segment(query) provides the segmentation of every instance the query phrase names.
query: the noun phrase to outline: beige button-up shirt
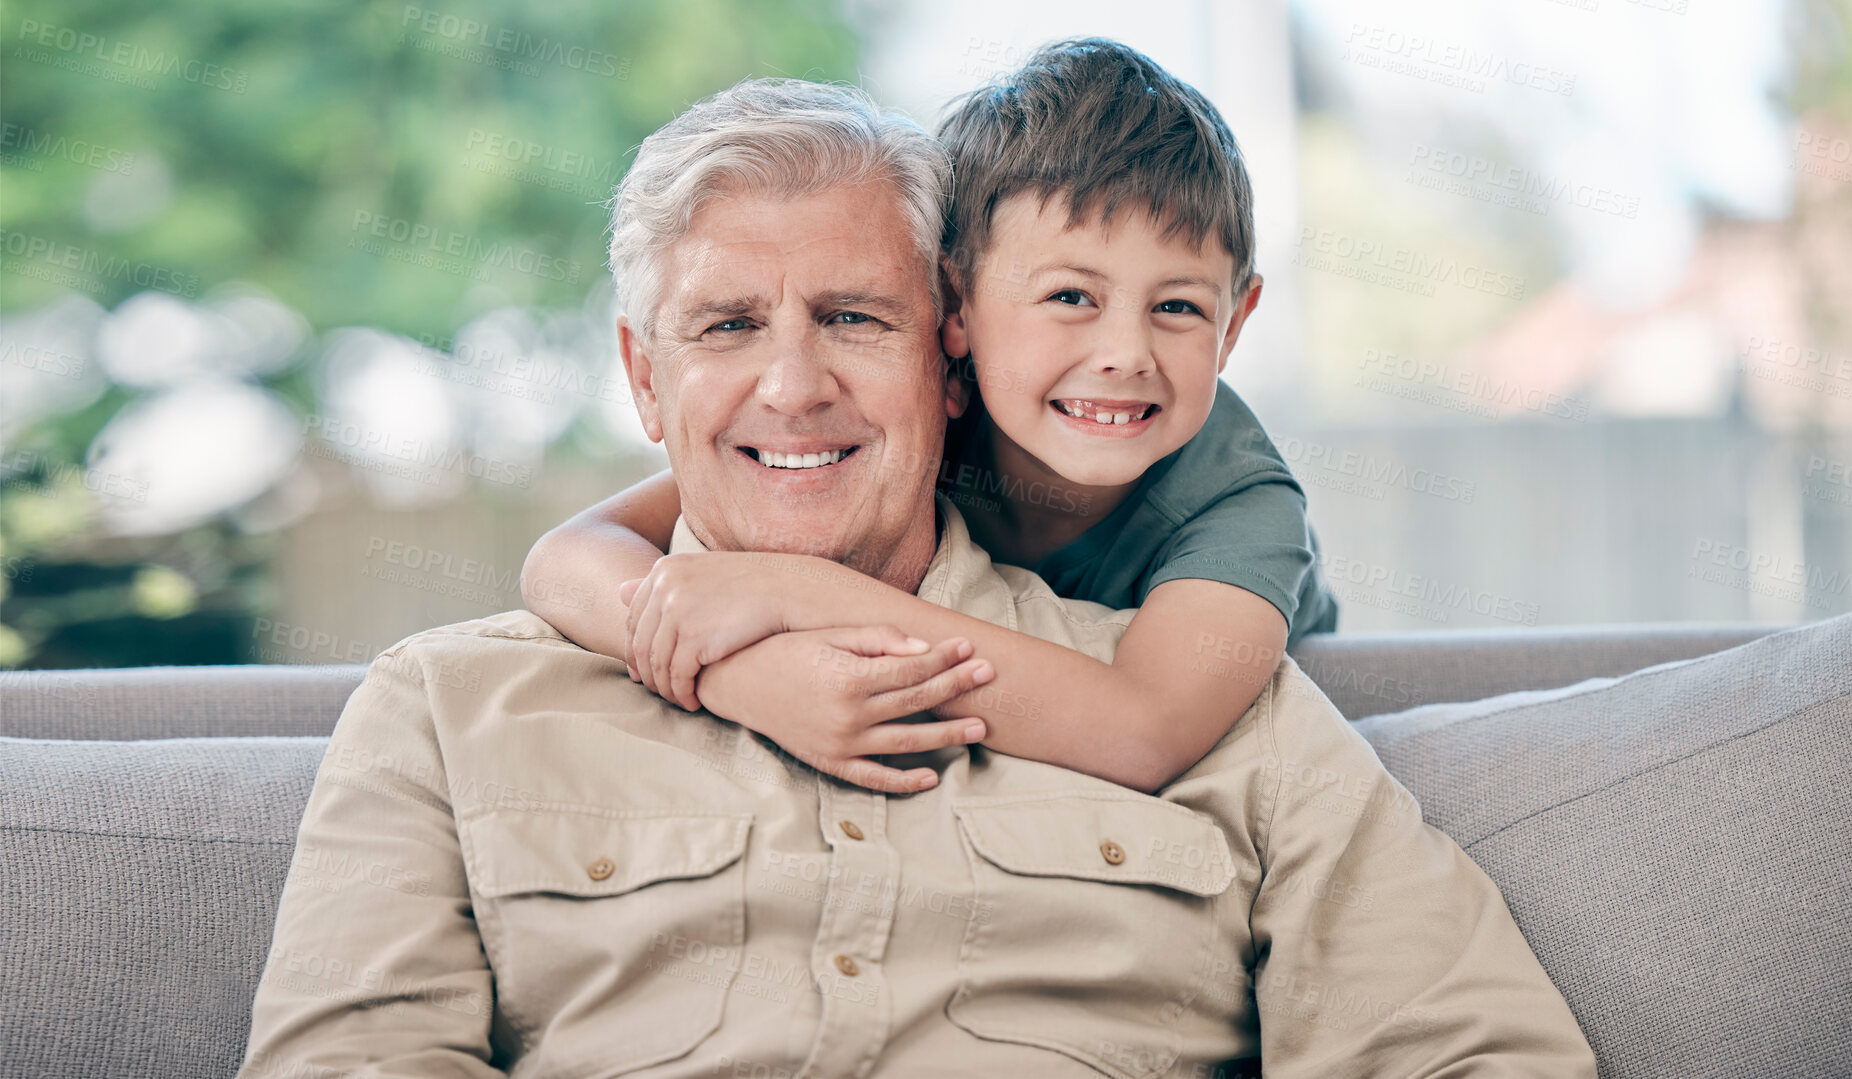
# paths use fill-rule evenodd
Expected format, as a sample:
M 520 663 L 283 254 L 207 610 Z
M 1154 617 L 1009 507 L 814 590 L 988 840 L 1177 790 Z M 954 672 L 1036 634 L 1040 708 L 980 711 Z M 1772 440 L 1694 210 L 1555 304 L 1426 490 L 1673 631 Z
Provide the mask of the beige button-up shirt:
M 1061 768 L 969 747 L 931 754 L 942 781 L 927 793 L 888 797 L 823 776 L 742 727 L 665 703 L 628 679 L 621 662 L 577 648 L 535 615 L 518 611 L 414 634 L 378 657 L 337 723 L 302 823 L 240 1076 L 800 1077 L 849 1076 L 1202 1077 L 1246 1074 L 1260 1055 L 1270 1076 L 1593 1076 L 1593 1057 L 1572 1015 L 1524 942 L 1494 885 L 1416 806 L 1320 692 L 1288 659 L 1252 708 L 1202 761 L 1154 797 Z M 1133 613 L 1058 598 L 1033 573 L 991 563 L 943 498 L 941 538 L 919 596 L 1108 660 Z M 682 524 L 671 551 L 701 549 Z

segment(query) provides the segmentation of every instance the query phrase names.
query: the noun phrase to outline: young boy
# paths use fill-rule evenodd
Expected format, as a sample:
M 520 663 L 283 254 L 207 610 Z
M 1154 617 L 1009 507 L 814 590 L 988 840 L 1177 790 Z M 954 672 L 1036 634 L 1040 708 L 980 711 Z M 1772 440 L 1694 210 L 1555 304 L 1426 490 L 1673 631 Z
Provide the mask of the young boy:
M 824 770 L 893 793 L 926 789 L 937 774 L 845 759 L 843 727 L 880 725 L 868 708 L 822 717 L 801 672 L 763 670 L 720 705 L 706 675 L 745 647 L 777 632 L 838 626 L 896 627 L 916 640 L 887 647 L 888 654 L 920 653 L 940 639 L 933 664 L 913 667 L 915 709 L 975 721 L 950 738 L 1064 766 L 1152 793 L 1195 763 L 1253 703 L 1290 643 L 1336 626 L 1336 605 L 1323 584 L 1302 490 L 1252 414 L 1219 375 L 1258 296 L 1249 182 L 1233 135 L 1208 101 L 1137 51 L 1090 38 L 1046 47 L 1012 75 L 955 103 L 938 132 L 953 160 L 954 192 L 945 241 L 950 298 L 941 336 L 949 357 L 967 358 L 980 398 L 950 429 L 938 485 L 994 560 L 1032 569 L 1063 596 L 1137 610 L 1111 664 L 969 617 L 809 556 L 711 552 L 662 558 L 680 503 L 666 471 L 579 514 L 536 543 L 522 574 L 528 605 L 581 646 L 626 660 L 635 677 L 670 700 L 742 723 Z M 625 614 L 550 604 L 547 593 L 589 594 L 618 580 Z M 892 677 L 872 680 L 865 695 L 893 699 Z M 780 467 L 828 467 L 829 461 L 786 461 Z

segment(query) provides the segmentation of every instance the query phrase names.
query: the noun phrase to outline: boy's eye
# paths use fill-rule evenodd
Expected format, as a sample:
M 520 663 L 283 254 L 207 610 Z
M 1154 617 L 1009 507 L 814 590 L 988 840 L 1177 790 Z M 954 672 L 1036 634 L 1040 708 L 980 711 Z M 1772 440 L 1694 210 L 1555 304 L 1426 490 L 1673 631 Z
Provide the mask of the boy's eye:
M 1158 313 L 1169 314 L 1201 314 L 1200 309 L 1194 304 L 1188 301 L 1180 300 L 1171 300 L 1160 303 L 1155 309 Z
M 1088 306 L 1092 304 L 1091 299 L 1083 292 L 1073 289 L 1063 289 L 1052 294 L 1047 298 L 1058 303 L 1075 306 Z

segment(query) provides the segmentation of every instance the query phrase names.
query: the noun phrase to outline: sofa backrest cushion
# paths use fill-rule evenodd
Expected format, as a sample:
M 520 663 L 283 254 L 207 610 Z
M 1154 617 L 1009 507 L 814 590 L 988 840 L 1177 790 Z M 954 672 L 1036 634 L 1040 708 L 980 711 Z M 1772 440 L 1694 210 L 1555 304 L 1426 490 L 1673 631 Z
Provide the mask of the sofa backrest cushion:
M 0 1078 L 95 1079 L 100 1076 L 211 1079 L 235 1074 L 248 1039 L 251 1007 L 271 941 L 275 916 L 300 822 L 327 740 L 315 738 L 209 738 L 165 741 L 75 742 L 0 739 L 0 982 L 7 998 L 0 1010 Z
M 1431 703 L 1476 699 L 1509 691 L 1567 685 L 1590 677 L 1618 675 L 1651 665 L 1725 649 L 1774 631 L 1776 627 L 1745 624 L 1658 624 L 1382 634 L 1311 634 L 1291 655 L 1349 719 Z M 365 664 L 311 665 L 274 664 L 0 672 L 0 736 L 97 740 L 223 736 L 326 736 L 332 731 L 345 702 L 364 676 Z
M 1306 635 L 1291 655 L 1347 718 L 1354 720 L 1427 704 L 1475 700 L 1522 690 L 1568 686 L 1591 678 L 1617 676 L 1662 663 L 1699 656 L 1731 648 L 1788 627 L 1750 624 L 1670 624 L 1542 627 L 1506 630 L 1444 630 L 1398 633 Z
M 315 665 L 253 664 L 0 672 L 0 737 L 104 740 L 230 736 L 325 736 L 331 733 L 345 703 L 365 675 L 365 664 Z
M 1377 716 L 1358 723 L 1388 769 L 1417 798 L 1426 820 L 1450 835 L 1498 883 L 1516 920 L 1591 1039 L 1603 1078 L 1845 1074 L 1852 1041 L 1852 922 L 1845 914 L 1852 870 L 1852 614 L 1757 640 L 1725 652 L 1568 687 Z

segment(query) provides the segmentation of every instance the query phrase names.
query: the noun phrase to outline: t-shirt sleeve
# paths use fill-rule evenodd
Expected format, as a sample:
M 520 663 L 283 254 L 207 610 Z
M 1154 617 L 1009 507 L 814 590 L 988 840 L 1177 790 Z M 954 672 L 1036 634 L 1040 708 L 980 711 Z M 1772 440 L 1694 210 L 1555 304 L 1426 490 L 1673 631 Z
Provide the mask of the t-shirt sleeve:
M 1261 596 L 1279 609 L 1296 639 L 1295 620 L 1311 613 L 1301 611 L 1301 598 L 1314 571 L 1315 557 L 1304 494 L 1292 480 L 1278 475 L 1232 489 L 1184 522 L 1160 551 L 1152 570 L 1140 584 L 1138 602 L 1141 606 L 1155 586 L 1174 579 L 1207 579 L 1240 587 Z

